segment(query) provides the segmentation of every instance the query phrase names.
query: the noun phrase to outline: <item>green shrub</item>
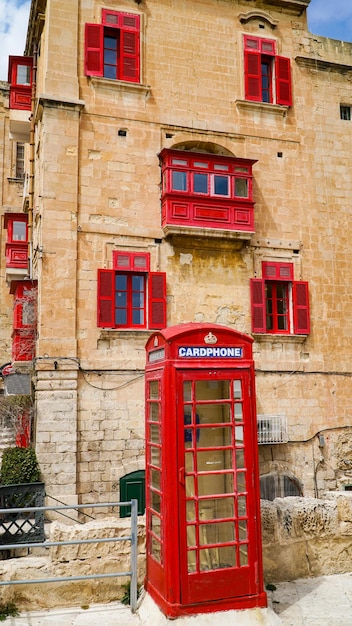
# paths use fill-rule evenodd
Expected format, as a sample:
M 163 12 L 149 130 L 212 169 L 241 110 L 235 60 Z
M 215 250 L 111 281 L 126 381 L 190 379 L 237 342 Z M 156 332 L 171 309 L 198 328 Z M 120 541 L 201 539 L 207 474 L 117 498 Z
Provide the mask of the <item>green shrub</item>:
M 39 482 L 41 477 L 39 465 L 36 456 L 35 450 L 31 448 L 12 447 L 4 450 L 3 453 L 0 474 L 0 485 L 6 485 Z
M 14 603 L 0 603 L 0 621 L 4 621 L 9 617 L 15 617 L 19 615 L 19 611 Z

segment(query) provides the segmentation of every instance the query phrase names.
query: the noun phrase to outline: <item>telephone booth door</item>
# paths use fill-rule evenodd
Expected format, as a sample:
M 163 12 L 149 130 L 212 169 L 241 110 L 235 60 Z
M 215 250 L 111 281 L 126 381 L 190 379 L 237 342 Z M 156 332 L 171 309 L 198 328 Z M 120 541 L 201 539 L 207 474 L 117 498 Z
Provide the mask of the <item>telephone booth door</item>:
M 206 597 L 210 602 L 218 599 L 220 589 L 222 599 L 238 596 L 249 596 L 256 593 L 258 584 L 255 568 L 257 563 L 256 518 L 256 502 L 253 490 L 253 453 L 249 429 L 250 396 L 249 372 L 240 370 L 210 371 L 202 372 L 198 370 L 177 372 L 178 422 L 183 424 L 183 435 L 178 441 L 179 486 L 178 490 L 180 543 L 181 602 L 187 604 L 203 602 Z

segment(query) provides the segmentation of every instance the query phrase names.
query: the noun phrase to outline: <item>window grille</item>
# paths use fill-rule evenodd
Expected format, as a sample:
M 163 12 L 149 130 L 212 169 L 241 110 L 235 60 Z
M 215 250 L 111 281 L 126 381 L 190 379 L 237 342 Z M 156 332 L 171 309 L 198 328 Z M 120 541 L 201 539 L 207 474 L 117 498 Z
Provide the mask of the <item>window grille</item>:
M 257 418 L 258 444 L 274 444 L 287 443 L 288 439 L 287 424 L 287 418 L 283 415 L 258 415 Z
M 340 118 L 343 120 L 351 121 L 351 107 L 346 105 L 340 105 Z
M 24 156 L 25 144 L 21 142 L 17 142 L 16 145 L 16 170 L 15 175 L 17 179 L 24 179 L 25 172 L 24 165 Z

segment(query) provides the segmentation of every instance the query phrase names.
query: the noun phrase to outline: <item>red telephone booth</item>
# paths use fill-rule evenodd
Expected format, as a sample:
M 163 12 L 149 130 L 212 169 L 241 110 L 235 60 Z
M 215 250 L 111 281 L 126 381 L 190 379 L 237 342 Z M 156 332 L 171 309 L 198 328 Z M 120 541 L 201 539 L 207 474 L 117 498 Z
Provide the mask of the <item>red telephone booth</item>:
M 146 457 L 147 572 L 145 587 L 167 617 L 232 609 L 267 607 L 266 596 L 263 588 L 260 520 L 260 495 L 257 460 L 257 436 L 252 338 L 220 325 L 190 323 L 164 329 L 153 334 L 147 342 L 146 387 Z

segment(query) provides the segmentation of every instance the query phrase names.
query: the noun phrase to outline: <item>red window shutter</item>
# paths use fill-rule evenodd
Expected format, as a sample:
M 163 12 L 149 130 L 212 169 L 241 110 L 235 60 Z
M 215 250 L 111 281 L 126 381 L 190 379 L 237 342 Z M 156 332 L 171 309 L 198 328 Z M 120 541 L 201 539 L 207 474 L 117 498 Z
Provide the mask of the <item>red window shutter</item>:
M 114 319 L 114 295 L 115 291 L 114 284 L 114 278 L 115 274 L 113 270 L 100 269 L 98 272 L 98 300 L 97 311 L 98 315 L 97 326 L 111 328 L 115 326 Z
M 250 283 L 251 293 L 251 304 L 252 326 L 252 333 L 266 333 L 265 299 L 265 281 L 261 279 L 251 279 Z
M 132 32 L 128 30 L 121 30 L 121 49 L 120 47 L 121 72 L 120 79 L 133 82 L 139 82 L 139 32 Z
M 292 106 L 292 98 L 291 77 L 290 60 L 287 58 L 277 56 L 275 60 L 276 70 L 276 98 L 277 104 L 289 106 Z
M 309 334 L 310 332 L 309 298 L 308 289 L 308 283 L 301 281 L 293 283 L 293 302 L 294 324 L 294 330 L 295 334 Z
M 149 323 L 148 325 L 150 329 L 161 329 L 166 327 L 166 274 L 163 272 L 157 272 L 149 274 Z
M 262 101 L 261 86 L 261 56 L 259 52 L 253 52 L 245 51 L 245 95 L 246 99 L 256 101 Z
M 103 26 L 99 24 L 85 24 L 85 75 L 92 76 L 103 76 Z

